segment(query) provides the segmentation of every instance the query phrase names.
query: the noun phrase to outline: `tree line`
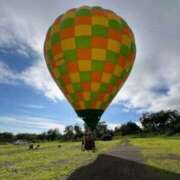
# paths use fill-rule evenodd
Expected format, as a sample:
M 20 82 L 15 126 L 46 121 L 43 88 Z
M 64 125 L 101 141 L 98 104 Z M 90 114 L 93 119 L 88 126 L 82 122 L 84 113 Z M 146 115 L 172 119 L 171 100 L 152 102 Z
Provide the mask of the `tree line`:
M 169 110 L 165 111 L 161 111 L 152 113 L 143 113 L 139 120 L 141 124 L 141 127 L 139 126 L 135 123 L 131 121 L 127 122 L 127 123 L 115 128 L 114 130 L 108 129 L 108 125 L 104 122 L 99 122 L 95 130 L 94 131 L 94 135 L 95 139 L 110 140 L 114 136 L 121 136 L 133 134 L 149 134 L 147 133 L 161 134 L 174 135 L 172 134 L 180 133 L 180 114 L 178 111 L 174 110 Z M 52 141 L 56 140 L 67 141 L 71 140 L 72 141 L 81 140 L 84 134 L 87 130 L 88 129 L 86 125 L 84 125 L 84 129 L 80 126 L 78 124 L 74 125 L 65 126 L 64 133 L 60 133 L 59 129 L 51 129 L 46 132 L 39 134 L 22 133 L 15 135 L 11 133 L 7 132 L 0 133 L 0 142 L 13 142 L 20 139 L 26 141 L 30 142 L 45 141 Z

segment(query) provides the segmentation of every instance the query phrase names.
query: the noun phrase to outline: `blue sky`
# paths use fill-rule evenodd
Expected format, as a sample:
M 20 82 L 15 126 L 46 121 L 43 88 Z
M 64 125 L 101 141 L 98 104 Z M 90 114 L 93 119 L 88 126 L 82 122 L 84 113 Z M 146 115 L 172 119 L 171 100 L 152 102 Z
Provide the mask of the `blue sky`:
M 0 0 L 0 105 L 0 132 L 7 131 L 16 133 L 23 132 L 33 132 L 37 133 L 45 131 L 51 128 L 59 128 L 62 132 L 66 125 L 78 123 L 82 125 L 83 121 L 79 119 L 70 105 L 59 90 L 49 74 L 46 67 L 43 55 L 43 44 L 46 32 L 53 20 L 59 15 L 69 9 L 75 7 L 82 5 L 99 5 L 105 8 L 110 8 L 123 17 L 131 27 L 135 34 L 137 49 L 136 61 L 131 74 L 124 86 L 102 117 L 102 120 L 106 121 L 109 127 L 112 128 L 130 120 L 137 122 L 142 112 L 147 111 L 157 111 L 163 109 L 180 109 L 180 96 L 179 92 L 180 84 L 179 78 L 180 74 L 180 24 L 178 23 L 180 15 L 180 2 L 176 0 L 172 2 L 165 0 L 150 1 L 138 0 L 135 2 L 131 0 L 119 0 L 104 1 L 100 0 L 82 1 L 68 0 L 64 2 L 54 0 L 50 2 L 45 0 L 26 2 L 22 0 L 6 1 Z

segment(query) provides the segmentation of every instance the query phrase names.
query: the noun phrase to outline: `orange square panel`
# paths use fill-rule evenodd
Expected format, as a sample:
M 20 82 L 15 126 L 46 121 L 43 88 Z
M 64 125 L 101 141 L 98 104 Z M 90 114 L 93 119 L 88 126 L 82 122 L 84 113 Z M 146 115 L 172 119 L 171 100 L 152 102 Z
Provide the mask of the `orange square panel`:
M 90 60 L 91 58 L 91 50 L 86 48 L 81 48 L 77 49 L 77 58 L 80 60 Z

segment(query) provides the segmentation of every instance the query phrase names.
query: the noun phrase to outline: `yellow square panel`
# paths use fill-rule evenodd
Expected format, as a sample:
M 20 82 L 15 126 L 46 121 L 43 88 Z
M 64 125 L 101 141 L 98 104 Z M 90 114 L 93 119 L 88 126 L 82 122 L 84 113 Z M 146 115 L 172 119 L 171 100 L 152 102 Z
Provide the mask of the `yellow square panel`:
M 84 92 L 83 94 L 84 100 L 88 101 L 89 99 L 90 101 L 90 92 Z
M 46 41 L 46 42 L 45 46 L 46 44 L 45 49 L 47 50 L 51 49 L 51 41 Z
M 91 85 L 91 91 L 93 92 L 97 92 L 98 91 L 100 87 L 100 83 L 92 82 Z
M 54 77 L 57 79 L 59 78 L 59 73 L 58 68 L 54 68 L 52 72 L 53 72 Z
M 67 18 L 74 18 L 76 16 L 76 12 L 74 11 L 70 11 L 66 13 L 62 16 L 61 21 L 62 19 L 62 21 Z
M 79 103 L 80 109 L 84 109 L 85 107 L 84 102 L 83 101 L 79 101 Z
M 100 108 L 101 104 L 100 100 L 99 102 L 98 100 L 96 103 L 96 108 Z
M 71 84 L 67 84 L 66 87 L 66 88 L 69 93 L 73 93 L 73 91 L 74 93 L 73 88 Z
M 61 41 L 61 46 L 62 50 L 68 50 L 75 49 L 75 39 L 73 38 L 67 38 L 69 39 L 65 39 Z
M 113 73 L 114 75 L 119 77 L 120 76 L 122 72 L 122 68 L 118 65 L 116 65 Z
M 78 25 L 76 26 L 75 27 L 75 36 L 90 36 L 91 34 L 91 26 L 89 25 Z
M 112 91 L 112 94 L 114 94 L 114 96 L 117 92 L 117 90 L 120 90 L 116 88 Z
M 78 72 L 73 72 L 75 73 L 70 73 L 69 76 L 71 80 L 72 83 L 75 83 L 80 82 L 80 76 Z
M 58 59 L 56 63 L 57 67 L 58 66 L 65 64 L 65 63 L 64 59 Z
M 79 71 L 91 71 L 91 61 L 87 60 L 80 60 L 79 59 L 78 64 Z
M 131 44 L 131 40 L 130 39 L 127 35 L 123 35 L 122 38 L 122 44 L 124 44 L 128 46 L 130 49 Z
M 93 16 L 92 19 L 92 24 L 102 25 L 107 27 L 108 25 L 108 19 L 103 16 Z
M 108 39 L 108 50 L 115 51 L 113 52 L 119 53 L 120 51 L 120 43 L 118 41 L 110 39 Z
M 51 29 L 51 33 L 56 33 L 60 31 L 60 27 L 59 24 L 54 24 Z
M 71 99 L 70 95 L 66 94 L 64 94 L 65 96 L 69 101 L 71 104 Z
M 107 102 L 109 98 L 109 94 L 106 94 L 103 100 L 105 102 Z
M 109 83 L 110 81 L 110 77 L 111 79 L 112 75 L 108 73 L 104 73 L 103 71 L 102 75 L 102 79 L 100 80 L 105 83 Z
M 66 63 L 65 62 L 64 59 L 59 59 L 59 61 L 58 65 L 62 65 Z
M 129 70 L 131 68 L 132 64 L 128 62 L 129 63 L 127 63 L 125 68 L 127 69 L 125 70 Z
M 55 59 L 53 60 L 58 60 L 63 58 L 63 53 L 60 53 L 58 54 L 53 57 Z
M 110 11 L 108 11 L 107 15 L 108 13 L 108 16 L 109 19 L 114 19 L 119 21 L 119 20 L 122 18 L 118 16 L 114 13 Z
M 92 59 L 97 60 L 105 60 L 106 58 L 106 50 L 98 48 L 93 48 L 92 51 Z

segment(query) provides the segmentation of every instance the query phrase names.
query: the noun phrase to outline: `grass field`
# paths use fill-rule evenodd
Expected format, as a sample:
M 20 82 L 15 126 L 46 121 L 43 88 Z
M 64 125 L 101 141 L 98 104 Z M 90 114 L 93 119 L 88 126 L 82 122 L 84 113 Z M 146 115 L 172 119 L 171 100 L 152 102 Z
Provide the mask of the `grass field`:
M 178 173 L 180 174 L 180 136 L 176 136 L 178 137 L 162 137 L 142 138 L 131 138 L 131 142 L 132 144 L 137 146 L 140 147 L 142 153 L 147 163 L 148 164 L 154 167 L 160 168 L 171 172 Z
M 40 149 L 36 150 L 28 150 L 28 146 L 14 145 L 0 145 L 0 180 L 35 180 L 62 179 L 67 176 L 71 174 L 77 168 L 87 164 L 91 161 L 95 159 L 100 154 L 104 153 L 113 148 L 116 148 L 122 142 L 122 138 L 120 138 L 115 140 L 107 142 L 98 141 L 97 144 L 98 149 L 95 153 L 91 152 L 81 152 L 80 147 L 80 142 L 71 142 L 61 143 L 57 142 L 41 143 L 40 145 Z M 139 147 L 141 153 L 144 159 L 147 164 L 157 168 L 165 170 L 169 172 L 176 173 L 180 174 L 180 137 L 178 136 L 176 137 L 154 137 L 138 138 L 128 137 L 131 145 L 132 144 Z M 62 148 L 58 148 L 58 144 L 62 144 Z
M 44 179 L 42 180 L 49 179 L 60 179 L 64 176 L 68 176 L 71 172 L 80 166 L 86 164 L 96 158 L 98 154 L 103 153 L 114 147 L 119 144 L 120 144 L 120 140 L 114 140 L 107 142 L 97 142 L 97 150 L 95 153 L 91 152 L 81 152 L 80 147 L 80 142 L 72 142 L 60 143 L 56 142 L 42 143 L 40 144 L 40 148 L 37 150 L 28 150 L 28 146 L 14 145 L 0 145 L 0 180 L 35 180 Z M 63 146 L 61 148 L 57 148 L 58 144 L 60 144 Z

